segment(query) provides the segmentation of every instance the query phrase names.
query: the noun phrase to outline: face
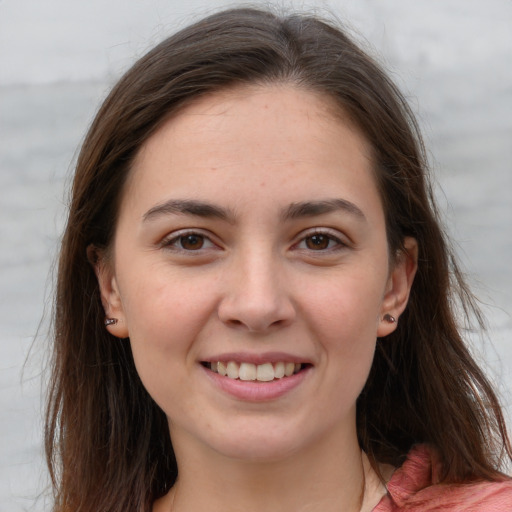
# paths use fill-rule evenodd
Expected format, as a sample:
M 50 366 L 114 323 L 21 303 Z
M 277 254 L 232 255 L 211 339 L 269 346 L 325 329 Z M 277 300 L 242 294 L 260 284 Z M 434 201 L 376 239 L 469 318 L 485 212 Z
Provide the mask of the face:
M 97 267 L 106 315 L 120 320 L 108 329 L 116 336 L 129 337 L 136 366 L 146 389 L 167 415 L 177 452 L 183 444 L 230 457 L 265 458 L 300 452 L 322 439 L 355 440 L 355 403 L 370 370 L 377 337 L 389 334 L 396 326 L 382 319 L 385 312 L 398 317 L 405 306 L 414 270 L 414 260 L 409 254 L 390 264 L 383 209 L 372 172 L 371 151 L 362 135 L 338 113 L 327 99 L 291 86 L 252 87 L 224 91 L 197 101 L 164 124 L 140 150 L 124 192 L 111 258 Z

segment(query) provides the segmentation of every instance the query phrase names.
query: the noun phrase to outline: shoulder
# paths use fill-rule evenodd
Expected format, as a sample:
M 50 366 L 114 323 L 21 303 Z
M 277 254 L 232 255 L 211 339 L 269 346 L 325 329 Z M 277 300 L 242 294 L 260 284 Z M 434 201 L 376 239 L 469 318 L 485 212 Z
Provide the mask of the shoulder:
M 496 482 L 481 481 L 462 484 L 434 484 L 440 466 L 434 452 L 425 446 L 419 445 L 412 450 L 403 466 L 396 471 L 387 485 L 388 493 L 374 510 L 374 512 L 397 512 L 401 510 L 406 510 L 412 512 L 503 512 L 512 511 L 512 479 Z

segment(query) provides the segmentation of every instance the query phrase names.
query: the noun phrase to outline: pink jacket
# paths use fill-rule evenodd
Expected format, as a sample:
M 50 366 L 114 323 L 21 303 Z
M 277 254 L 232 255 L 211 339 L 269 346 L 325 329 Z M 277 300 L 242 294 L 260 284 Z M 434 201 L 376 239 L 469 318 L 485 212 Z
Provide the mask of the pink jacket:
M 402 467 L 395 471 L 387 486 L 388 492 L 372 512 L 512 512 L 512 479 L 501 482 L 478 482 L 458 485 L 452 484 L 434 484 L 440 468 L 433 451 L 424 445 L 418 445 L 412 449 Z

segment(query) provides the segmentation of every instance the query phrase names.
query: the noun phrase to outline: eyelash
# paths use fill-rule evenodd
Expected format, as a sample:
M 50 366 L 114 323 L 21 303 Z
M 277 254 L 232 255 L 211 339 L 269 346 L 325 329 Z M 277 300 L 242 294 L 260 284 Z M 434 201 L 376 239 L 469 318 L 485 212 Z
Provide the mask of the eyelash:
M 210 237 L 203 233 L 195 231 L 182 231 L 184 232 L 174 233 L 169 237 L 162 241 L 161 246 L 167 249 L 173 250 L 177 252 L 190 253 L 198 253 L 204 249 L 209 249 L 217 247 L 215 243 L 211 241 Z M 195 249 L 188 249 L 182 246 L 184 239 L 194 237 L 201 240 L 203 243 L 199 248 Z M 206 242 L 210 247 L 203 247 Z M 179 245 L 181 240 L 181 248 Z
M 199 253 L 203 250 L 206 250 L 218 247 L 211 239 L 208 235 L 197 231 L 181 231 L 183 232 L 174 233 L 169 237 L 163 240 L 161 244 L 162 247 L 178 252 L 189 253 Z M 347 247 L 347 243 L 345 243 L 338 237 L 332 234 L 330 231 L 318 229 L 305 234 L 301 234 L 300 240 L 291 247 L 294 249 L 311 252 L 322 253 L 340 250 Z M 186 238 L 194 238 L 199 239 L 201 243 L 200 247 L 195 249 L 183 247 L 183 243 Z M 316 237 L 318 238 L 317 242 L 312 241 L 319 246 L 324 242 L 327 241 L 327 247 L 313 248 L 307 246 L 308 240 L 311 241 Z
M 346 248 L 348 244 L 344 242 L 337 236 L 328 230 L 315 229 L 314 231 L 301 235 L 299 242 L 294 245 L 294 248 L 311 252 L 323 253 L 328 252 L 340 250 Z M 320 249 L 316 248 L 314 249 L 310 247 L 301 247 L 301 245 L 306 244 L 308 240 L 311 240 L 316 237 L 321 238 L 328 243 L 328 246 Z M 331 246 L 333 242 L 335 246 Z

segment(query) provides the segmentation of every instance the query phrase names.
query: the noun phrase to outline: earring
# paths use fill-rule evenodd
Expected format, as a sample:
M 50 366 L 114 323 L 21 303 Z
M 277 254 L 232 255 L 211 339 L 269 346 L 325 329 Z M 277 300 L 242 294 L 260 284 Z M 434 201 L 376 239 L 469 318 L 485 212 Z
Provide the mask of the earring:
M 118 323 L 118 319 L 114 318 L 106 318 L 104 322 L 105 326 L 107 326 L 114 325 Z
M 383 320 L 389 323 L 396 323 L 396 319 L 395 317 L 391 315 L 386 313 L 383 317 Z

